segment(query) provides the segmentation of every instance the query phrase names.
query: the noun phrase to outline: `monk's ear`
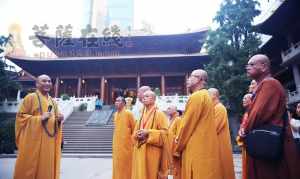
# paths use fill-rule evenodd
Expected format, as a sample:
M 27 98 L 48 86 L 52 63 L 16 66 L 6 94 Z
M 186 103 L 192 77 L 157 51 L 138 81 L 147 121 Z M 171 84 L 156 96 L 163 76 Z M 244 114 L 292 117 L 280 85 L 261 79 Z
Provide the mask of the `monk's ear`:
M 266 72 L 267 70 L 267 65 L 264 63 L 262 63 L 261 66 L 261 70 L 262 72 Z

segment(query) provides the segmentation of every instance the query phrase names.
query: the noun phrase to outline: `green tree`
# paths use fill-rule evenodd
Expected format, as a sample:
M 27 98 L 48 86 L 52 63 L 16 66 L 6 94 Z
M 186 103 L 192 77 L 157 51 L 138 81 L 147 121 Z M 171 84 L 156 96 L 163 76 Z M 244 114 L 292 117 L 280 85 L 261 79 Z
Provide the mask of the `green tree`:
M 241 114 L 242 110 L 241 101 L 242 101 L 242 97 L 247 91 L 249 80 L 246 76 L 245 66 L 250 56 L 256 53 L 261 42 L 257 33 L 253 32 L 253 28 L 252 24 L 254 17 L 258 16 L 261 12 L 257 9 L 259 5 L 258 0 L 224 0 L 214 20 L 218 24 L 218 28 L 209 32 L 207 41 L 206 41 L 208 53 L 211 58 L 211 62 L 205 66 L 205 68 L 209 75 L 209 86 L 218 88 L 222 94 L 221 98 L 229 110 L 230 114 Z
M 15 93 L 14 95 L 16 95 L 16 92 L 20 87 L 20 85 L 12 79 L 10 78 L 15 75 L 11 74 L 10 76 L 7 71 L 5 69 L 6 65 L 4 60 L 5 50 L 7 44 L 10 43 L 10 39 L 13 37 L 10 35 L 8 37 L 2 36 L 0 36 L 0 85 L 0 101 L 4 100 L 5 98 L 9 98 L 12 91 Z

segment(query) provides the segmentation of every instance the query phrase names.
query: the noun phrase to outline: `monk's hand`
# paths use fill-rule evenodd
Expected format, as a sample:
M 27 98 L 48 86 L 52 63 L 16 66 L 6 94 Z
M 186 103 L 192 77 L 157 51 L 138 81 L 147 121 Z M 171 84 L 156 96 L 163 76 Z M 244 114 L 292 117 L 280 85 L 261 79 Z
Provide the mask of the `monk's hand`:
M 180 159 L 181 157 L 181 153 L 179 152 L 174 152 L 173 155 L 174 159 Z
M 149 131 L 143 129 L 138 131 L 137 130 L 137 135 L 136 136 L 139 142 L 140 140 L 142 142 L 143 141 L 144 143 L 145 139 L 146 141 L 149 135 Z
M 240 128 L 239 132 L 238 133 L 239 136 L 243 138 L 244 137 L 246 136 L 245 129 L 244 128 Z
M 51 116 L 51 112 L 44 112 L 41 117 L 42 122 L 47 122 L 47 121 Z
M 177 144 L 178 144 L 178 138 L 177 136 L 174 140 L 174 143 Z
M 62 122 L 64 119 L 64 115 L 60 113 L 56 116 L 56 120 L 59 122 Z

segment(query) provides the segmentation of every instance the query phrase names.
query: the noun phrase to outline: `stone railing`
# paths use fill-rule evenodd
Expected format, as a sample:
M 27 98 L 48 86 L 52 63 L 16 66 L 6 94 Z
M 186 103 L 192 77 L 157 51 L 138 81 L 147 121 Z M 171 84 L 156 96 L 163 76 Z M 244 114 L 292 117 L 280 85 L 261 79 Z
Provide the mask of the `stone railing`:
M 64 116 L 65 120 L 69 119 L 68 118 L 72 113 L 74 109 L 73 104 L 71 100 L 62 100 L 59 98 L 55 98 L 56 103 L 57 102 L 59 109 L 59 110 Z
M 87 104 L 87 111 L 94 111 L 95 109 L 95 105 L 96 97 L 87 97 L 79 98 L 71 97 L 70 100 L 63 100 L 60 98 L 55 98 L 53 99 L 57 102 L 60 111 L 65 117 L 66 120 L 72 113 L 74 109 L 74 107 L 78 107 L 82 104 Z M 0 114 L 1 112 L 10 113 L 17 113 L 18 110 L 21 103 L 23 99 L 22 99 L 18 98 L 20 99 L 9 101 L 10 100 L 6 100 L 2 102 L 0 102 Z
M 300 41 L 295 44 L 291 44 L 291 46 L 288 50 L 281 52 L 281 55 L 283 63 L 286 63 L 290 61 L 295 59 L 300 56 Z
M 72 102 L 74 107 L 78 107 L 82 104 L 87 104 L 87 111 L 94 111 L 95 109 L 95 104 L 97 97 L 95 96 L 91 96 L 93 97 L 85 97 L 79 98 L 71 97 L 70 99 Z
M 184 111 L 185 110 L 185 106 L 188 99 L 188 96 L 180 96 L 174 95 L 176 96 L 158 96 L 156 100 L 156 103 L 160 110 L 165 111 L 170 105 L 174 105 L 176 106 L 178 110 Z
M 5 100 L 1 102 L 0 103 L 0 113 L 16 113 L 18 111 L 20 103 L 23 100 L 6 100 L 8 99 Z

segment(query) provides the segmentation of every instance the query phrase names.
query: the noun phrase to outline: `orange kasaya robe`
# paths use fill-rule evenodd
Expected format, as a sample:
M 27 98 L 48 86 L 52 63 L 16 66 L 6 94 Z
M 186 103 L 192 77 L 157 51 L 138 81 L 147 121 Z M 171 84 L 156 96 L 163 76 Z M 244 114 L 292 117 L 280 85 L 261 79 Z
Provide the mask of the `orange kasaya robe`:
M 227 115 L 227 111 L 225 107 L 222 103 L 217 103 L 215 106 L 215 117 L 216 127 L 218 138 L 219 146 L 219 150 L 221 165 L 223 179 L 234 179 L 235 177 L 233 160 L 232 149 L 230 132 L 229 128 L 229 124 Z
M 36 93 L 32 93 L 27 95 L 24 99 L 17 114 L 16 119 L 15 133 L 16 139 L 16 143 L 18 150 L 18 154 L 15 167 L 14 175 L 14 179 L 60 179 L 60 169 L 61 147 L 62 133 L 61 128 L 62 128 L 61 124 L 55 121 L 55 115 L 54 113 L 58 114 L 57 104 L 52 100 L 48 97 L 43 96 L 38 90 Z M 42 126 L 40 107 L 38 98 L 37 94 L 39 95 L 41 104 L 41 108 L 42 112 L 47 112 L 49 104 L 53 106 L 52 115 L 49 119 L 46 126 L 48 130 L 53 135 L 55 126 L 57 129 L 57 133 L 55 137 L 49 137 Z
M 219 154 L 218 141 L 216 129 L 214 118 L 214 106 L 207 90 L 203 89 L 193 93 L 189 98 L 185 108 L 185 112 L 181 120 L 181 129 L 178 137 L 174 155 L 182 155 L 182 162 L 181 179 L 221 179 L 222 177 L 220 166 L 220 159 Z
M 242 155 L 242 179 L 247 179 L 247 157 L 246 150 L 243 140 L 243 138 L 239 136 L 237 136 L 236 139 L 237 145 L 241 147 L 242 152 L 241 157 Z M 244 128 L 245 125 L 246 127 L 248 116 L 248 112 L 246 111 L 243 116 L 242 121 L 240 128 Z
M 113 163 L 113 171 L 112 178 L 115 179 L 123 179 L 127 178 L 130 179 L 131 177 L 132 155 L 133 150 L 133 146 L 131 138 L 134 129 L 135 123 L 134 117 L 133 115 L 130 111 L 123 109 L 123 110 L 119 112 L 117 111 L 114 115 L 114 124 L 113 145 L 112 153 Z
M 131 179 L 157 179 L 166 178 L 168 174 L 168 164 L 167 160 L 168 156 L 165 155 L 169 152 L 164 151 L 167 150 L 167 132 L 168 124 L 166 115 L 162 112 L 157 109 L 157 107 L 154 107 L 147 111 L 145 108 L 142 114 L 141 120 L 137 121 L 135 128 L 133 137 L 134 145 L 133 152 L 132 175 Z M 145 143 L 141 143 L 137 141 L 134 136 L 139 129 L 144 129 L 149 131 L 149 135 Z
M 180 129 L 180 119 L 181 121 L 180 117 L 176 116 L 172 118 L 170 124 L 169 123 L 168 135 L 170 147 L 171 151 L 174 152 L 175 145 L 175 141 L 176 137 L 179 133 Z M 171 156 L 172 161 L 171 162 L 171 163 L 173 165 L 169 166 L 173 168 L 170 168 L 170 172 L 171 171 L 174 178 L 175 179 L 180 179 L 181 175 L 181 159 L 177 157 L 174 156 Z M 170 154 L 172 155 L 172 153 Z

